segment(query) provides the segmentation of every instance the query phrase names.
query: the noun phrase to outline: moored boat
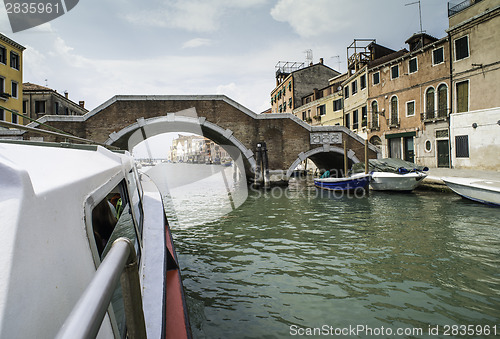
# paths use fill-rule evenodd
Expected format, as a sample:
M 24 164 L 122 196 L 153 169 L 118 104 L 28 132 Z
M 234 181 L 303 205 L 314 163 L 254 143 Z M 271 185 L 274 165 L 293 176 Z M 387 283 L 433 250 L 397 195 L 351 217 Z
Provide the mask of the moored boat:
M 401 174 L 397 173 L 385 172 L 378 172 L 376 171 L 372 173 L 372 179 L 370 183 L 370 187 L 374 190 L 402 191 L 411 191 L 420 185 L 422 181 L 427 175 L 426 173 L 418 172 L 412 172 Z
M 0 217 L 2 229 L 0 291 L 0 338 L 66 338 L 89 337 L 110 338 L 141 337 L 162 338 L 166 337 L 187 338 L 191 337 L 178 263 L 164 211 L 161 196 L 155 185 L 136 169 L 133 157 L 128 152 L 114 153 L 100 146 L 15 142 L 1 141 L 0 146 Z
M 327 190 L 340 191 L 363 190 L 367 188 L 370 181 L 371 175 L 370 173 L 366 174 L 362 173 L 363 174 L 356 174 L 350 177 L 340 178 L 326 177 L 328 178 L 314 178 L 314 185 L 319 188 Z
M 411 191 L 420 185 L 427 174 L 423 172 L 429 169 L 425 167 L 416 165 L 413 163 L 399 159 L 385 158 L 387 159 L 370 159 L 369 162 L 368 167 L 372 174 L 372 179 L 370 183 L 370 188 L 374 190 L 395 191 Z M 358 173 L 365 170 L 360 164 L 355 164 L 353 167 L 353 172 Z
M 485 204 L 500 207 L 500 181 L 487 180 L 474 178 L 450 177 L 442 177 L 442 181 L 453 191 L 464 198 Z

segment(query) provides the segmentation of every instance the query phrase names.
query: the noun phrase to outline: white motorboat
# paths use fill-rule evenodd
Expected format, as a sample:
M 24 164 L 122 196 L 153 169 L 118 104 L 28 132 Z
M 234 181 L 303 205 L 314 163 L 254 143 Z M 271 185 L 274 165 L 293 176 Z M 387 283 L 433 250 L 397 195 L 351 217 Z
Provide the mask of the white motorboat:
M 489 180 L 473 178 L 451 177 L 443 177 L 442 180 L 448 187 L 456 193 L 465 198 L 482 203 L 495 206 L 500 207 L 500 182 L 498 181 Z
M 380 190 L 403 191 L 410 191 L 414 189 L 421 184 L 423 179 L 428 175 L 422 172 L 412 172 L 401 174 L 397 173 L 385 172 L 372 172 L 372 179 L 370 183 L 370 187 L 374 190 Z
M 423 172 L 428 170 L 428 167 L 419 166 L 411 162 L 405 161 L 401 159 L 389 158 L 383 159 L 369 159 L 369 170 L 372 174 L 372 179 L 370 183 L 370 188 L 374 190 L 395 191 L 411 191 L 421 184 L 423 179 L 428 175 Z M 353 172 L 358 173 L 365 170 L 363 164 L 360 163 L 353 166 Z
M 160 194 L 153 182 L 136 170 L 133 157 L 127 152 L 116 153 L 99 146 L 59 144 L 31 144 L 0 141 L 0 258 L 0 338 L 81 338 L 85 337 L 112 338 L 166 338 L 187 338 L 191 336 L 184 300 L 180 272 Z

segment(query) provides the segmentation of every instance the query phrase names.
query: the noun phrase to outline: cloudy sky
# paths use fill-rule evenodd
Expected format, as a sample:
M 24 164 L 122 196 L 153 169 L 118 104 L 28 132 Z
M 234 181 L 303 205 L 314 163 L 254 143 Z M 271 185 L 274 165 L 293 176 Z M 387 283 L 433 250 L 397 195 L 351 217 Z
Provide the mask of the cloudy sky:
M 61 92 L 68 91 L 72 101 L 85 100 L 87 109 L 94 108 L 115 95 L 124 94 L 224 94 L 257 113 L 270 107 L 270 93 L 275 84 L 274 67 L 278 61 L 305 61 L 307 49 L 312 49 L 315 64 L 322 56 L 326 65 L 343 72 L 346 68 L 346 48 L 356 39 L 376 39 L 377 43 L 396 50 L 407 47 L 403 41 L 419 30 L 419 12 L 417 4 L 405 6 L 415 0 L 150 0 L 146 1 L 128 0 L 80 0 L 77 6 L 66 14 L 46 24 L 13 34 L 4 6 L 0 6 L 0 32 L 26 47 L 24 54 L 24 81 L 47 86 Z M 421 0 L 423 30 L 438 38 L 444 37 L 448 25 L 446 0 Z

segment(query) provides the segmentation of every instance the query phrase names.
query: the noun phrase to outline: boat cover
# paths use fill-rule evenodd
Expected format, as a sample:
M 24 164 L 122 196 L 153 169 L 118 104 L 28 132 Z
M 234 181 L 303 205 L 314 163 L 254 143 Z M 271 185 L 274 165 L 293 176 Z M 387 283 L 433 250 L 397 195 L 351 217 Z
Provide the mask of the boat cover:
M 423 171 L 428 171 L 428 168 L 423 166 L 419 166 L 411 162 L 405 161 L 401 159 L 391 158 L 385 158 L 383 159 L 369 159 L 369 172 L 375 171 L 376 172 L 387 172 L 403 174 L 412 172 Z M 352 168 L 352 173 L 360 173 L 365 171 L 365 166 L 364 162 L 359 162 L 361 163 L 354 164 Z

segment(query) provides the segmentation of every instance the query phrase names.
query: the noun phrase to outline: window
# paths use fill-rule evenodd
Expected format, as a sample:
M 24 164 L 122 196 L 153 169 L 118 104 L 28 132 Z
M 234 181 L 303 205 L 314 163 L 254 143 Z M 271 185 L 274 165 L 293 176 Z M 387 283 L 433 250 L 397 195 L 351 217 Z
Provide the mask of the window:
M 14 113 L 11 113 L 11 115 L 12 119 L 11 117 L 12 123 L 13 123 L 17 124 L 18 122 L 18 115 Z
M 45 101 L 35 101 L 35 113 L 38 114 L 45 114 Z
M 5 119 L 5 115 L 4 110 L 0 108 L 0 121 L 4 121 Z
M 396 65 L 391 67 L 391 79 L 395 79 L 399 77 L 399 65 Z
M 406 115 L 407 117 L 414 116 L 415 114 L 415 101 L 410 101 L 406 103 Z
M 391 98 L 390 115 L 390 124 L 393 125 L 398 125 L 398 100 L 396 96 L 394 96 Z
M 468 107 L 469 83 L 468 81 L 464 81 L 456 84 L 457 102 L 457 112 L 467 112 L 469 108 Z
M 426 152 L 430 152 L 432 148 L 432 144 L 430 140 L 426 140 L 425 143 L 425 150 Z
M 5 91 L 5 80 L 4 78 L 0 76 L 0 94 L 4 93 Z
M 17 70 L 19 70 L 20 66 L 20 62 L 19 55 L 16 53 L 12 51 L 10 53 L 10 64 L 11 68 L 13 68 Z
M 342 109 L 342 99 L 338 99 L 333 101 L 333 111 L 338 111 Z
M 358 129 L 359 125 L 358 127 L 358 110 L 354 110 L 353 113 L 353 128 L 354 130 Z
M 11 96 L 14 98 L 18 98 L 18 83 L 13 81 L 11 83 Z
M 326 114 L 326 110 L 325 105 L 320 105 L 322 106 L 318 106 L 317 110 L 317 114 L 321 116 Z
M 344 97 L 345 99 L 349 98 L 349 86 L 346 86 L 344 89 Z
M 377 72 L 372 75 L 373 79 L 373 85 L 376 85 L 380 83 L 380 72 Z
M 443 63 L 444 61 L 444 48 L 443 47 L 433 50 L 433 55 L 432 53 L 433 59 L 433 65 L 437 65 Z
M 456 61 L 464 59 L 468 57 L 469 57 L 469 50 L 468 35 L 463 37 L 455 40 L 455 59 Z
M 351 91 L 353 95 L 357 93 L 357 80 L 356 80 L 354 81 L 353 81 L 351 85 L 352 89 L 352 91 Z
M 289 98 L 289 103 L 288 104 L 291 109 L 292 107 L 292 98 Z
M 29 101 L 25 100 L 23 102 L 23 113 L 26 114 L 27 112 L 28 102 Z
M 5 47 L 1 45 L 0 46 L 0 63 L 5 64 L 7 63 L 7 51 Z
M 59 114 L 59 102 L 55 102 L 54 109 L 54 114 L 57 115 Z
M 366 89 L 366 75 L 362 75 L 360 78 L 360 88 L 362 91 L 365 87 Z
M 302 114 L 302 120 L 305 121 L 306 119 L 306 111 L 303 111 Z
M 434 88 L 430 87 L 426 92 L 426 99 L 425 97 L 426 103 L 426 119 L 433 119 L 435 116 L 435 101 L 434 96 L 435 98 L 435 93 Z
M 349 130 L 350 126 L 350 115 L 348 112 L 345 116 L 345 125 Z
M 372 116 L 371 123 L 372 124 L 371 127 L 372 129 L 376 129 L 379 127 L 378 118 L 378 105 L 377 101 L 373 101 L 371 105 L 372 110 L 372 114 L 370 115 Z
M 447 102 L 448 104 L 447 91 L 447 87 L 445 84 L 441 84 L 438 88 L 438 118 L 446 117 L 448 112 L 448 108 Z
M 457 158 L 468 158 L 469 156 L 469 150 L 468 135 L 460 135 L 462 136 L 457 136 L 455 137 L 456 155 Z
M 367 125 L 367 106 L 363 106 L 362 109 L 361 120 L 362 118 L 362 127 L 366 127 Z
M 416 57 L 409 60 L 409 74 L 417 72 L 418 68 L 417 62 L 417 58 Z

